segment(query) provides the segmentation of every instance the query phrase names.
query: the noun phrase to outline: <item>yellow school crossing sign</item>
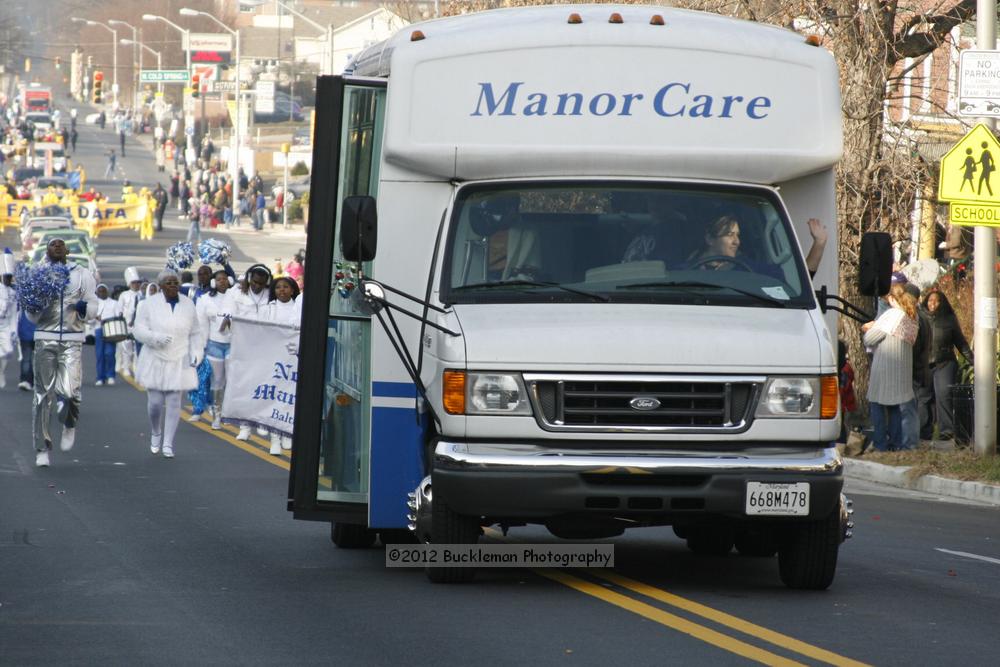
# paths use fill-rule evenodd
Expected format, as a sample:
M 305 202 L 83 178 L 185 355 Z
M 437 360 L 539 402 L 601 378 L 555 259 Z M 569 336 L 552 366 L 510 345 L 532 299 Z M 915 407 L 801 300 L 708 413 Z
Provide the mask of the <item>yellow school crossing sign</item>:
M 1000 145 L 991 130 L 981 123 L 968 132 L 941 160 L 938 198 L 950 202 L 950 219 L 953 225 L 971 225 L 1000 226 Z

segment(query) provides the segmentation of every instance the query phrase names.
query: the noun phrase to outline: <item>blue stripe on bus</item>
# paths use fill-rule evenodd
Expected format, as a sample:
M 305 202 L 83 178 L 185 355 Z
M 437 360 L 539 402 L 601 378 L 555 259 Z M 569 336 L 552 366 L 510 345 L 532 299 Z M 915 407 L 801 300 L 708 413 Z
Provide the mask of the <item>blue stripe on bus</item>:
M 408 382 L 373 382 L 372 389 L 372 395 L 376 397 L 416 398 L 417 394 L 415 384 Z
M 407 524 L 407 494 L 414 491 L 423 476 L 423 445 L 428 421 L 425 415 L 418 418 L 415 410 L 373 407 L 372 411 L 371 446 L 369 500 L 369 526 L 373 528 L 405 528 Z

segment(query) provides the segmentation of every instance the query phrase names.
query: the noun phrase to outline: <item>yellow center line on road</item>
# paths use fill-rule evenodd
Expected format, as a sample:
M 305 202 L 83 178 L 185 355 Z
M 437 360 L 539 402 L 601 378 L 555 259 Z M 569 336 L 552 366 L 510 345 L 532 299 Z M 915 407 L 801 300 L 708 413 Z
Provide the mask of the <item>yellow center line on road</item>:
M 237 429 L 229 427 L 229 433 L 224 430 L 213 430 L 210 425 L 202 421 L 192 422 L 186 420 L 192 414 L 186 410 L 182 410 L 182 416 L 187 423 L 245 451 L 286 471 L 290 470 L 290 462 L 285 457 L 290 457 L 290 451 L 283 451 L 281 456 L 272 455 L 253 444 L 238 440 L 230 434 Z M 145 392 L 144 388 L 133 380 L 132 378 L 122 378 L 131 386 L 138 391 Z M 264 443 L 262 439 L 256 438 Z
M 536 569 L 537 574 L 636 614 L 655 622 L 727 651 L 766 665 L 790 666 L 803 664 L 729 636 L 653 606 L 558 570 Z
M 707 606 L 655 587 L 629 578 L 612 571 L 606 572 L 598 568 L 576 571 L 602 580 L 676 608 L 806 657 L 833 665 L 848 667 L 868 667 L 865 663 L 848 658 Z M 714 631 L 613 591 L 561 570 L 533 569 L 535 573 L 653 620 L 729 650 L 729 645 L 723 646 L 665 621 L 677 619 L 710 632 Z M 484 533 L 487 537 L 503 542 L 513 542 L 493 528 L 485 528 Z M 736 642 L 739 647 L 750 645 L 720 633 L 714 634 Z M 650 609 L 666 615 L 653 617 L 647 614 Z M 793 662 L 775 663 L 768 660 L 765 664 L 799 664 Z M 781 656 L 764 651 L 764 653 L 785 661 Z
M 612 572 L 604 572 L 596 570 L 587 570 L 592 576 L 606 580 L 616 585 L 707 619 L 719 624 L 760 639 L 810 658 L 833 665 L 849 667 L 867 667 L 867 663 L 860 662 L 837 654 L 744 620 L 732 615 L 684 598 L 655 587 Z

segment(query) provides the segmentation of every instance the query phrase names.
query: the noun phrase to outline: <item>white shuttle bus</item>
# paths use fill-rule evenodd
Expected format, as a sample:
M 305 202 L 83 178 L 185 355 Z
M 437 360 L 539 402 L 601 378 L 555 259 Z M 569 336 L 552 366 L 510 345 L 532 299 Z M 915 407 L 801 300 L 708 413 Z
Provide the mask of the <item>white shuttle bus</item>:
M 414 25 L 359 55 L 349 75 L 319 78 L 290 509 L 296 518 L 332 522 L 332 540 L 342 548 L 414 538 L 429 543 L 474 543 L 487 526 L 543 525 L 558 538 L 613 538 L 628 528 L 669 525 L 697 553 L 777 556 L 779 576 L 790 588 L 827 588 L 834 577 L 839 546 L 850 533 L 850 503 L 842 496 L 843 464 L 834 444 L 840 428 L 835 314 L 821 302 L 839 285 L 833 172 L 842 150 L 838 72 L 831 54 L 794 32 L 709 14 L 646 6 L 562 5 L 481 12 Z M 812 278 L 807 267 L 810 217 L 823 221 L 831 237 Z M 467 581 L 474 570 L 433 566 L 426 571 L 433 581 Z

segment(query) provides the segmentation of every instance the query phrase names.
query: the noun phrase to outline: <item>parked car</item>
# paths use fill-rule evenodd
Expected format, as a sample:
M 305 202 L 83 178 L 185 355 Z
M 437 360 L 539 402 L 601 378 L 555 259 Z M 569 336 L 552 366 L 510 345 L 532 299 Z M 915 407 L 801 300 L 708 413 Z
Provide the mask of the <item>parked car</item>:
M 305 175 L 288 179 L 288 190 L 297 198 L 301 197 L 310 190 L 311 179 L 309 175 Z M 282 180 L 278 179 L 275 183 L 271 193 L 272 198 L 276 196 L 276 191 L 282 184 Z
M 72 186 L 66 176 L 60 176 L 44 177 L 39 177 L 35 182 L 35 189 L 45 189 L 50 187 L 58 189 L 70 189 Z
M 310 128 L 306 127 L 301 128 L 297 128 L 293 134 L 292 141 L 292 145 L 297 146 L 311 146 L 311 135 Z
M 22 215 L 21 226 L 21 234 L 22 248 L 26 251 L 32 250 L 40 231 L 56 229 L 75 229 L 75 223 L 71 213 L 66 209 L 56 205 L 41 208 Z

